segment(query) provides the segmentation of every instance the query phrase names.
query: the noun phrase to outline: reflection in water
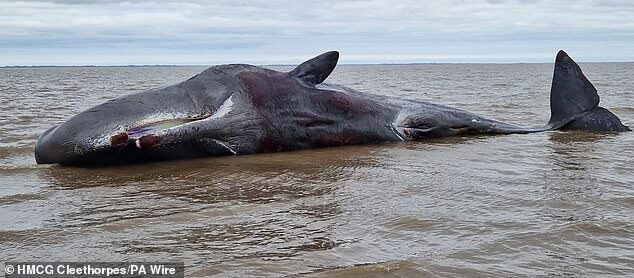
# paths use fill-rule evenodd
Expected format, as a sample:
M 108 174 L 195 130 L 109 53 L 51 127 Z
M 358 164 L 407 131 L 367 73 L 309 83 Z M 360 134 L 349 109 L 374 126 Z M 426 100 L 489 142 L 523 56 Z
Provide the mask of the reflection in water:
M 566 131 L 564 132 L 554 132 L 550 134 L 549 140 L 551 141 L 550 148 L 552 149 L 554 165 L 558 167 L 553 169 L 555 171 L 563 169 L 570 170 L 584 170 L 588 169 L 584 165 L 588 157 L 592 157 L 596 151 L 594 142 L 604 139 L 608 139 L 617 135 L 615 134 L 596 133 L 577 131 Z
M 544 186 L 548 193 L 544 198 L 551 198 L 562 201 L 574 202 L 580 198 L 591 196 L 597 196 L 601 194 L 601 185 L 597 183 L 596 172 L 592 171 L 593 164 L 591 159 L 596 159 L 597 145 L 597 141 L 610 138 L 610 134 L 604 134 L 574 131 L 567 131 L 563 132 L 554 132 L 550 134 L 548 147 L 552 150 L 551 154 L 548 158 L 552 161 L 552 171 L 545 173 L 546 182 Z M 573 212 L 563 210 L 563 215 L 554 215 L 551 217 L 562 218 L 568 220 L 574 220 L 578 218 Z M 555 210 L 549 213 L 557 213 Z
M 562 146 L 567 144 L 571 144 L 585 142 L 594 142 L 605 139 L 613 138 L 620 135 L 617 133 L 601 133 L 570 130 L 571 131 L 554 132 L 550 134 L 550 141 L 558 143 Z
M 330 249 L 342 243 L 332 239 L 327 228 L 342 211 L 336 200 L 329 201 L 327 195 L 335 193 L 337 183 L 347 180 L 357 167 L 370 167 L 374 162 L 374 149 L 366 145 L 340 148 L 247 156 L 198 159 L 106 168 L 78 168 L 55 166 L 49 168 L 54 190 L 66 195 L 73 195 L 69 205 L 75 209 L 62 211 L 54 223 L 59 229 L 85 228 L 118 233 L 134 230 L 146 225 L 152 225 L 151 242 L 144 237 L 119 239 L 114 242 L 120 254 L 166 254 L 179 257 L 183 252 L 213 253 L 219 262 L 229 257 L 237 259 L 262 258 L 276 259 L 291 257 L 300 252 L 310 252 Z
M 559 237 L 566 237 L 589 242 L 590 246 L 594 245 L 595 237 L 610 231 L 600 228 L 609 226 L 616 227 L 620 226 L 622 222 L 618 220 L 614 221 L 608 218 L 604 209 L 613 205 L 609 195 L 605 196 L 609 191 L 605 185 L 609 183 L 614 183 L 609 175 L 604 176 L 606 163 L 614 158 L 606 157 L 603 148 L 620 135 L 616 134 L 607 134 L 573 131 L 555 132 L 550 134 L 548 147 L 552 150 L 548 158 L 552 163 L 552 170 L 544 173 L 544 194 L 541 201 L 543 207 L 539 213 L 549 223 L 554 226 L 554 231 L 560 236 L 554 237 L 551 241 L 559 240 Z M 568 248 L 550 248 L 545 255 L 553 261 L 554 269 L 548 275 L 571 274 L 575 273 L 579 266 L 588 263 L 594 254 Z M 613 162 L 619 161 L 615 157 Z M 615 270 L 615 274 L 622 273 Z
M 268 202 L 280 195 L 296 197 L 320 195 L 331 190 L 322 191 L 334 182 L 346 179 L 355 168 L 373 164 L 372 149 L 365 146 L 354 146 L 345 148 L 316 150 L 300 152 L 212 158 L 175 161 L 107 168 L 79 168 L 56 166 L 50 168 L 51 177 L 57 188 L 69 190 L 100 186 L 135 186 L 142 192 L 171 196 L 194 202 L 212 203 L 226 201 Z M 157 182 L 165 184 L 156 187 Z M 311 190 L 317 190 L 315 195 Z

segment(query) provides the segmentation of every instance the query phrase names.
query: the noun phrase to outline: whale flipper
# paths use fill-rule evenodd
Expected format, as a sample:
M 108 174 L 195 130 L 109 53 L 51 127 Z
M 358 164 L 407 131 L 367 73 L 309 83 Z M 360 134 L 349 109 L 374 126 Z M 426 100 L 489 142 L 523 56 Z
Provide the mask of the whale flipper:
M 304 62 L 288 73 L 291 76 L 297 78 L 314 85 L 322 83 L 332 72 L 337 64 L 337 62 L 340 54 L 336 51 L 329 51 Z
M 622 131 L 629 131 L 630 129 L 622 124 L 619 118 L 608 110 L 598 106 L 600 99 L 596 89 L 590 81 L 586 78 L 578 64 L 561 49 L 556 58 L 550 97 L 551 117 L 548 124 L 553 129 L 573 129 L 595 131 L 613 132 Z

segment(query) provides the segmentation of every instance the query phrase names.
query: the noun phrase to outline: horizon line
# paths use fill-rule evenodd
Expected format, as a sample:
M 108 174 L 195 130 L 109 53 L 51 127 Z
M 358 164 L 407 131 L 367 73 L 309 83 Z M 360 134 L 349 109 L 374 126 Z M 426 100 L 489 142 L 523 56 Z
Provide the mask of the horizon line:
M 61 64 L 62 65 L 1 65 L 0 68 L 35 68 L 58 67 L 200 67 L 221 65 L 225 64 L 102 64 L 104 65 L 91 64 L 65 65 Z M 336 65 L 344 65 L 342 66 L 351 65 L 418 65 L 441 64 L 497 64 L 501 65 L 510 64 L 554 64 L 554 62 L 470 62 L 466 61 L 462 62 L 448 62 L 424 62 L 398 63 L 339 63 Z M 590 61 L 586 62 L 578 62 L 581 64 L 608 63 L 634 63 L 634 61 Z M 285 63 L 281 64 L 251 64 L 257 66 L 296 66 L 300 64 L 288 64 Z M 245 63 L 226 63 L 229 64 L 247 64 Z

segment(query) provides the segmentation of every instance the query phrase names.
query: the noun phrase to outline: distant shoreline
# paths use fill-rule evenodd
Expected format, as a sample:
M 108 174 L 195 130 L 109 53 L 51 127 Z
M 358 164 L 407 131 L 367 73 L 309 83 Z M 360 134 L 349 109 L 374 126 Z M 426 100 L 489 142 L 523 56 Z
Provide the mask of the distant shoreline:
M 125 67 L 129 68 L 140 67 L 209 67 L 221 64 L 199 65 L 186 65 L 188 64 L 180 65 L 162 65 L 157 65 L 18 65 L 0 66 L 0 68 L 88 68 Z M 428 63 L 346 63 L 338 64 L 338 66 L 352 66 L 391 65 L 397 66 L 402 65 L 440 65 L 447 64 L 456 65 L 467 64 L 472 65 L 476 64 L 489 65 L 506 65 L 529 64 L 554 64 L 551 62 L 430 62 Z M 594 61 L 592 62 L 582 62 L 579 64 L 592 64 L 613 63 L 617 64 L 634 63 L 634 61 L 621 61 L 615 62 L 611 61 L 599 62 Z M 265 64 L 260 66 L 268 67 L 273 66 L 297 66 L 294 64 Z

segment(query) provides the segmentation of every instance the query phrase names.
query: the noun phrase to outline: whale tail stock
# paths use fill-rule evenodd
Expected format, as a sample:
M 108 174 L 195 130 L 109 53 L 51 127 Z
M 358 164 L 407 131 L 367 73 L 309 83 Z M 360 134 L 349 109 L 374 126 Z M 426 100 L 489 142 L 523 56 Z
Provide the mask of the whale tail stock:
M 394 129 L 405 135 L 398 138 L 419 139 L 452 136 L 466 134 L 512 134 L 541 132 L 551 130 L 583 130 L 597 132 L 616 132 L 631 131 L 627 126 L 623 125 L 618 117 L 608 110 L 599 106 L 599 96 L 595 88 L 590 81 L 586 78 L 578 64 L 571 59 L 564 51 L 559 51 L 556 58 L 550 96 L 551 117 L 547 125 L 535 128 L 526 128 L 480 117 L 466 111 L 433 105 L 426 105 L 403 111 L 395 120 Z
M 578 64 L 573 60 L 561 49 L 556 58 L 550 96 L 551 117 L 547 126 L 549 129 L 558 130 L 584 130 L 602 132 L 612 132 L 631 131 L 628 127 L 623 125 L 617 116 L 608 110 L 598 106 L 600 99 L 596 89 L 590 81 L 586 78 Z

